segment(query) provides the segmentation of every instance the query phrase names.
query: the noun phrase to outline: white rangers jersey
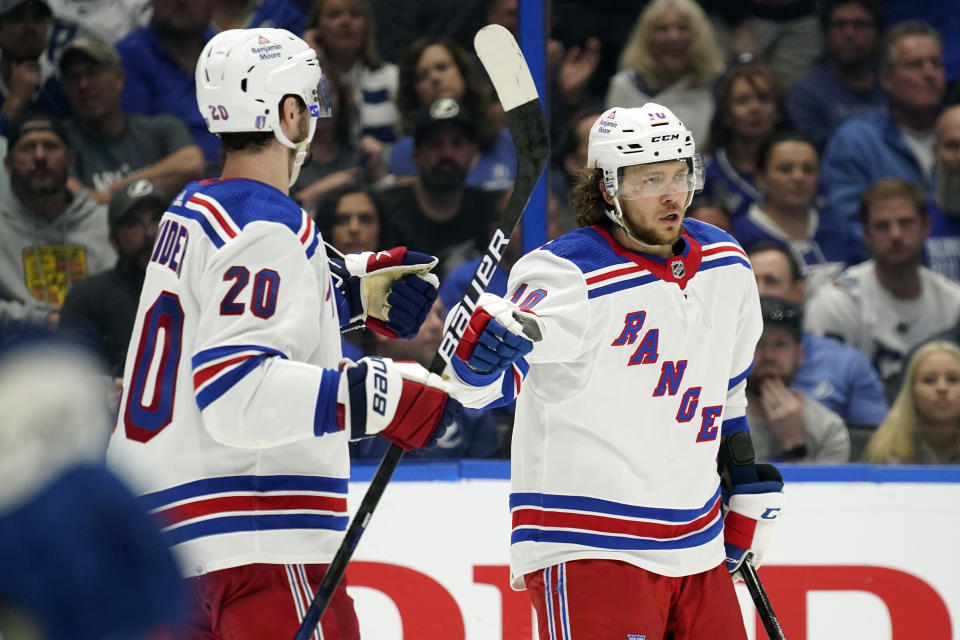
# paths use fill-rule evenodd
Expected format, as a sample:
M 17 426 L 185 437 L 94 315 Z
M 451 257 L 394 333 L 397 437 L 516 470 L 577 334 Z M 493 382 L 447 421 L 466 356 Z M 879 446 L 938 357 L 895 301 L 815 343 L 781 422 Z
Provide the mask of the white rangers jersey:
M 346 528 L 349 464 L 346 434 L 339 430 L 336 419 L 337 365 L 341 356 L 338 313 L 324 246 L 311 218 L 283 193 L 261 182 L 237 180 L 194 182 L 176 197 L 164 215 L 147 272 L 128 355 L 120 413 L 108 450 L 108 461 L 141 494 L 144 504 L 156 515 L 189 576 L 250 563 L 329 563 Z
M 744 252 L 728 234 L 695 219 L 684 222 L 685 252 L 666 261 L 624 249 L 601 227 L 580 228 L 519 259 L 510 274 L 508 296 L 522 308 L 534 312 L 543 322 L 543 338 L 503 381 L 481 388 L 485 401 L 499 394 L 509 399 L 526 372 L 518 399 L 512 445 L 512 509 L 511 569 L 513 588 L 522 589 L 524 574 L 565 561 L 588 558 L 620 560 L 666 576 L 690 575 L 718 566 L 724 559 L 719 481 L 716 461 L 720 436 L 746 430 L 744 385 L 762 327 L 756 283 Z M 456 367 L 461 379 L 477 385 L 483 382 Z
M 871 361 L 884 381 L 889 382 L 901 372 L 906 355 L 915 347 L 934 335 L 954 326 L 960 318 L 960 285 L 925 267 L 920 267 L 921 292 L 919 298 L 906 300 L 895 298 L 877 280 L 873 259 L 844 270 L 831 286 L 822 287 L 809 301 L 805 313 L 805 325 L 808 330 L 818 334 L 834 337 L 862 351 Z

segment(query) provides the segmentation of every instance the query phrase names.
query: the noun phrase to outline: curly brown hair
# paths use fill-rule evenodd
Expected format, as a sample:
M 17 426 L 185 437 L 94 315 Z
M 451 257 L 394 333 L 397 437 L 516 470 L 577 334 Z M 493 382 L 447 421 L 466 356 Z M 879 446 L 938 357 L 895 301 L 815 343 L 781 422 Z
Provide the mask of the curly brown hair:
M 477 141 L 482 152 L 489 149 L 497 142 L 503 122 L 490 117 L 494 99 L 492 89 L 467 51 L 452 39 L 427 34 L 417 39 L 406 48 L 399 63 L 399 84 L 397 98 L 397 106 L 401 113 L 403 128 L 405 133 L 412 135 L 416 116 L 422 105 L 416 91 L 416 68 L 425 49 L 433 45 L 441 46 L 449 52 L 463 79 L 466 94 L 458 100 L 465 104 L 477 121 L 478 128 Z
M 570 204 L 576 215 L 576 224 L 581 227 L 607 223 L 609 219 L 606 212 L 611 206 L 604 200 L 600 185 L 603 179 L 603 169 L 586 167 L 580 170 L 575 183 L 570 190 Z

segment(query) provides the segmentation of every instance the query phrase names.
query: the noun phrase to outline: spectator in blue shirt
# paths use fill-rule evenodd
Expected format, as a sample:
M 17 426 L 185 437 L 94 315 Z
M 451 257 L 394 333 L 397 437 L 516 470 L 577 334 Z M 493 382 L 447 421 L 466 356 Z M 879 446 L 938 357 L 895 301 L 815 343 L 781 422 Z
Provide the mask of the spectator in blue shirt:
M 189 128 L 196 143 L 203 149 L 210 172 L 220 163 L 220 139 L 208 130 L 195 98 L 195 65 L 203 48 L 214 32 L 208 26 L 212 13 L 212 0 L 192 0 L 186 3 L 175 0 L 152 0 L 153 15 L 149 25 L 135 31 L 117 43 L 116 48 L 121 58 L 126 79 L 123 94 L 123 111 L 148 115 L 170 113 L 181 119 Z
M 232 29 L 267 28 L 278 28 L 285 29 L 298 36 L 303 32 L 306 18 L 304 12 L 289 0 L 215 0 L 210 27 L 217 31 Z
M 833 339 L 804 332 L 802 339 L 804 357 L 791 384 L 835 412 L 843 419 L 851 433 L 852 459 L 858 459 L 867 441 L 877 425 L 884 419 L 888 409 L 884 388 L 875 370 L 865 355 L 858 350 Z M 800 266 L 790 250 L 781 244 L 765 242 L 746 247 L 761 296 L 775 296 L 802 305 L 805 298 L 805 287 Z
M 945 80 L 942 39 L 936 29 L 923 22 L 909 21 L 892 26 L 885 35 L 881 50 L 881 81 L 888 98 L 887 108 L 865 115 L 852 118 L 838 128 L 827 144 L 823 160 L 823 176 L 831 212 L 860 232 L 861 226 L 857 218 L 861 194 L 872 184 L 883 177 L 896 177 L 922 185 L 930 186 L 934 160 L 933 153 L 934 127 L 945 92 Z
M 829 0 L 822 9 L 822 23 L 826 46 L 826 60 L 820 67 L 796 80 L 790 87 L 788 98 L 788 110 L 794 125 L 812 139 L 818 149 L 822 150 L 829 138 L 839 125 L 851 117 L 864 114 L 883 107 L 886 103 L 886 97 L 880 85 L 877 72 L 879 36 L 883 26 L 883 8 L 878 0 Z
M 758 155 L 757 183 L 764 196 L 763 201 L 752 203 L 747 213 L 734 221 L 734 237 L 745 247 L 761 241 L 775 242 L 788 246 L 802 266 L 804 279 L 808 293 L 829 282 L 845 268 L 866 258 L 866 253 L 847 226 L 818 211 L 815 205 L 820 174 L 817 153 L 810 139 L 798 132 L 783 131 L 774 134 L 761 145 Z
M 721 77 L 717 91 L 716 109 L 712 117 L 705 161 L 705 180 L 703 195 L 719 200 L 731 212 L 734 220 L 744 215 L 751 204 L 763 197 L 755 183 L 758 148 L 771 133 L 786 126 L 785 90 L 779 77 L 771 67 L 761 62 L 753 62 L 735 65 Z
M 960 281 L 960 105 L 944 110 L 937 122 L 934 149 L 935 161 L 934 186 L 927 203 L 931 227 L 930 233 L 925 244 L 925 264 L 935 271 L 955 281 Z
M 41 112 L 61 117 L 67 114 L 67 108 L 57 80 L 50 67 L 42 57 L 51 22 L 51 10 L 44 0 L 3 0 L 0 4 L 0 135 L 7 136 L 10 123 L 30 112 Z

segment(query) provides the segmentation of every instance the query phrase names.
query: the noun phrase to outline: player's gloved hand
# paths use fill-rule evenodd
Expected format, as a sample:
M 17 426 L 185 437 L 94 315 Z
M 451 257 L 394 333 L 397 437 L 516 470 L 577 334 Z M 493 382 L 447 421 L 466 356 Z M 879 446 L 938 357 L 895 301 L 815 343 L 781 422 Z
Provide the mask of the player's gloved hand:
M 739 570 L 748 552 L 752 552 L 754 566 L 760 566 L 771 540 L 774 526 L 780 514 L 783 495 L 783 483 L 781 475 L 774 466 L 767 464 L 755 464 L 759 481 L 733 486 L 729 494 L 724 496 L 727 509 L 724 519 L 724 541 L 726 553 L 726 565 L 734 580 L 741 580 Z
M 418 364 L 410 362 L 397 363 L 388 358 L 366 357 L 354 362 L 347 360 L 341 361 L 341 376 L 339 385 L 337 414 L 341 428 L 347 429 L 352 440 L 379 434 L 408 451 L 426 446 L 440 438 L 448 426 L 456 419 L 462 408 L 461 404 L 449 395 L 450 385 Z
M 539 322 L 534 314 L 523 311 L 513 303 L 498 296 L 488 293 L 484 293 L 479 296 L 475 309 L 454 353 L 475 373 L 484 374 L 498 374 L 509 367 L 517 360 L 530 352 L 533 347 L 533 340 L 538 340 L 541 332 Z M 524 319 L 522 324 L 520 318 Z
M 386 251 L 345 254 L 343 267 L 347 274 L 337 274 L 342 281 L 341 288 L 350 305 L 352 322 L 362 322 L 369 328 L 390 338 L 398 337 L 407 339 L 415 337 L 438 295 L 439 279 L 429 271 L 436 266 L 438 260 L 433 256 L 408 250 L 404 247 L 397 247 Z M 335 265 L 330 268 L 336 272 Z

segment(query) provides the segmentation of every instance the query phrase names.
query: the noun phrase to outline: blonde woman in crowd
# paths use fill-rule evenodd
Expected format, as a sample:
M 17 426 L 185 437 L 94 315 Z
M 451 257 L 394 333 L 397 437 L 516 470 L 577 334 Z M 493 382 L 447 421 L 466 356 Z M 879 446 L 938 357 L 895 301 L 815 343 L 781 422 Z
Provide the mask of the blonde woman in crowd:
M 960 463 L 960 348 L 954 342 L 939 340 L 928 343 L 917 349 L 908 364 L 903 384 L 887 416 L 868 443 L 864 456 L 864 461 L 885 464 L 929 464 Z
M 699 142 L 706 140 L 715 105 L 710 83 L 723 71 L 724 56 L 718 44 L 713 27 L 701 7 L 693 0 L 652 0 L 642 12 L 621 54 L 618 71 L 610 80 L 606 101 L 607 107 L 639 107 L 651 100 L 672 110 Z
M 308 13 L 303 38 L 316 52 L 324 73 L 349 87 L 353 93 L 353 104 L 356 111 L 354 136 L 362 153 L 366 155 L 376 152 L 383 152 L 383 146 L 397 140 L 400 115 L 396 105 L 399 76 L 397 66 L 384 61 L 378 50 L 373 17 L 367 0 L 315 0 Z

